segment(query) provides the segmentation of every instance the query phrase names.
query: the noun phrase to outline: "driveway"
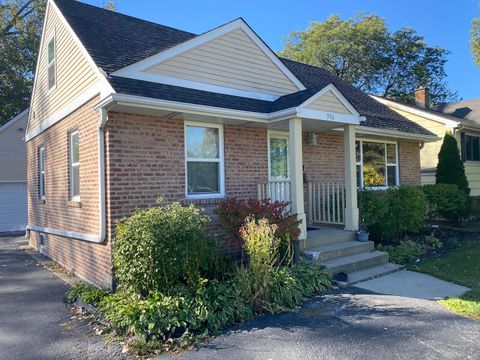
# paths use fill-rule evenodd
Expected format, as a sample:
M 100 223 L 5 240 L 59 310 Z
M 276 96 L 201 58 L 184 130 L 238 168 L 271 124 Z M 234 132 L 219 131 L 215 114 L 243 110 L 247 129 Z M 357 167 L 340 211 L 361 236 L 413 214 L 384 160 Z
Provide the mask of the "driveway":
M 26 241 L 21 237 L 14 238 L 0 238 L 0 360 L 20 359 L 24 360 L 63 359 L 104 359 L 121 358 L 121 348 L 117 345 L 106 346 L 102 338 L 94 334 L 90 326 L 80 321 L 72 321 L 68 310 L 63 302 L 63 296 L 68 287 L 65 283 L 49 271 L 39 265 L 37 261 L 18 247 Z

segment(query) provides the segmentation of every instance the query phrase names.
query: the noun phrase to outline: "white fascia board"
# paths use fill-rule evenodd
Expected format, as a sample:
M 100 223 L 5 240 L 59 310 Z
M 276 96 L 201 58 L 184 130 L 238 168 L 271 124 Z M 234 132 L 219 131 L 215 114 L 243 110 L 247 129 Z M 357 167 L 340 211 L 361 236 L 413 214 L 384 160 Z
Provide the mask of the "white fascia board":
M 29 108 L 27 108 L 17 115 L 12 118 L 7 122 L 0 127 L 0 133 L 5 130 L 12 125 L 27 115 L 28 115 Z
M 96 243 L 100 243 L 104 240 L 100 238 L 98 234 L 87 233 L 64 230 L 40 226 L 32 225 L 27 225 L 27 230 L 31 230 L 44 233 L 56 235 L 64 237 L 72 238 L 86 241 Z
M 70 35 L 74 40 L 76 44 L 80 49 L 82 53 L 85 57 L 96 73 L 100 81 L 101 91 L 101 95 L 103 96 L 111 93 L 115 93 L 115 91 L 107 80 L 106 75 L 98 66 L 94 61 L 66 19 L 62 13 L 58 8 L 54 1 L 50 0 L 47 2 L 52 5 L 55 10 L 62 21 L 62 22 L 67 29 Z
M 89 88 L 84 92 L 78 96 L 66 106 L 58 110 L 54 113 L 47 119 L 43 121 L 33 129 L 27 129 L 25 137 L 25 142 L 27 142 L 47 129 L 55 124 L 60 121 L 97 95 L 99 95 L 101 92 L 100 84 L 97 82 Z
M 360 115 L 358 112 L 344 96 L 335 86 L 332 82 L 330 84 L 326 86 L 318 92 L 301 104 L 300 107 L 303 108 L 307 107 L 312 103 L 329 91 L 331 91 L 344 106 L 349 110 L 352 115 L 359 117 Z
M 416 140 L 428 142 L 433 142 L 441 140 L 441 138 L 436 136 L 416 134 L 404 132 L 396 130 L 386 129 L 381 129 L 369 127 L 361 126 L 356 126 L 356 133 L 375 135 L 398 138 Z
M 443 124 L 450 128 L 454 128 L 460 126 L 460 119 L 457 121 L 444 117 L 440 114 L 436 115 L 411 106 L 397 103 L 381 97 L 370 95 L 373 99 L 379 102 L 390 107 L 396 108 L 400 110 L 408 112 L 412 114 L 426 118 Z M 409 119 L 413 122 L 414 120 Z
M 200 90 L 205 91 L 242 97 L 244 97 L 262 100 L 273 101 L 279 98 L 279 96 L 268 94 L 249 91 L 227 87 L 188 80 L 173 77 L 150 73 L 143 72 L 139 72 L 131 76 L 121 76 L 133 79 L 159 83 Z
M 305 90 L 305 87 L 271 50 L 246 23 L 243 19 L 240 18 L 202 34 L 162 52 L 149 57 L 138 62 L 127 66 L 112 73 L 111 75 L 132 78 L 138 78 L 139 73 L 154 65 L 165 61 L 206 43 L 237 29 L 242 29 L 247 35 L 264 53 L 284 74 L 299 90 Z
M 346 124 L 359 125 L 360 123 L 361 117 L 356 115 L 343 114 L 339 113 L 325 112 L 325 111 L 309 109 L 299 108 L 298 112 L 297 110 L 298 117 L 307 119 L 322 120 L 322 121 L 337 122 L 342 124 Z

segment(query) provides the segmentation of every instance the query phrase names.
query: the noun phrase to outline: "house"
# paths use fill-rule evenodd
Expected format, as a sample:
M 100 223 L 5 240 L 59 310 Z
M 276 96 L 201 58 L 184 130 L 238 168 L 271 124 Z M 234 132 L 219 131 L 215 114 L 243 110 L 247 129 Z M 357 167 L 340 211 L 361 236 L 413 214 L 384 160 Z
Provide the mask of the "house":
M 402 116 L 322 69 L 278 57 L 241 18 L 198 35 L 69 0 L 49 0 L 47 7 L 26 135 L 28 160 L 28 224 L 30 244 L 88 281 L 106 287 L 112 285 L 111 242 L 115 232 L 115 221 L 137 209 L 154 205 L 157 197 L 200 205 L 213 219 L 210 231 L 219 232 L 213 211 L 224 197 L 251 198 L 264 197 L 290 200 L 293 210 L 302 221 L 301 239 L 306 250 L 313 244 L 313 235 L 321 237 L 325 232 L 307 232 L 306 224 L 339 224 L 350 232 L 358 228 L 357 185 L 379 188 L 401 184 L 420 184 L 419 143 L 438 140 L 436 135 Z M 388 261 L 386 254 L 373 251 L 373 245 L 348 244 L 352 250 L 369 252 L 361 256 L 363 267 Z M 353 233 L 340 230 L 350 239 Z
M 28 116 L 28 108 L 16 116 L 0 127 L 0 230 L 0 235 L 9 235 L 20 232 L 25 231 L 27 223 L 27 195 L 26 158 L 26 149 L 24 139 Z
M 422 184 L 434 184 L 436 168 L 438 161 L 438 156 L 442 143 L 442 139 L 446 132 L 451 132 L 455 137 L 460 148 L 461 155 L 464 162 L 465 170 L 471 191 L 471 195 L 476 197 L 480 196 L 480 99 L 469 100 L 434 106 L 429 105 L 429 89 L 421 88 L 415 91 L 416 105 L 406 104 L 379 97 L 374 97 L 380 102 L 388 106 L 393 110 L 422 126 L 438 136 L 438 141 L 422 144 L 421 156 Z

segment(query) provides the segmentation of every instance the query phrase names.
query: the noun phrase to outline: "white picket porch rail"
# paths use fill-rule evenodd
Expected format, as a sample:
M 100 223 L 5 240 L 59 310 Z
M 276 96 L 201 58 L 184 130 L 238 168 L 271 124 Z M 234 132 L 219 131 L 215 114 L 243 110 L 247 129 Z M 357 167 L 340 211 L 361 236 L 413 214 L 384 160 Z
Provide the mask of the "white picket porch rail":
M 312 223 L 341 224 L 345 224 L 345 183 L 343 179 L 339 179 L 335 180 L 317 180 L 308 182 L 308 196 L 307 200 L 308 214 L 308 222 Z
M 269 199 L 272 201 L 291 201 L 291 185 L 289 180 L 278 180 L 276 181 L 271 181 L 264 183 L 257 184 L 257 196 L 258 200 Z

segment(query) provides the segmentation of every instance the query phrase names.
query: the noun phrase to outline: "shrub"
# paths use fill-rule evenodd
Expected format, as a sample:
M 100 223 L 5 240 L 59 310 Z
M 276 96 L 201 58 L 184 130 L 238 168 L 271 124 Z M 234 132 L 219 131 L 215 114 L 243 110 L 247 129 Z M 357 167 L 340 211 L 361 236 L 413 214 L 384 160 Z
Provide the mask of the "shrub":
M 380 251 L 386 251 L 389 255 L 389 260 L 394 263 L 399 264 L 404 264 L 409 263 L 415 261 L 418 257 L 424 253 L 422 246 L 410 240 L 402 241 L 398 246 L 386 245 L 378 245 L 377 248 Z
M 208 268 L 214 254 L 215 244 L 205 236 L 205 227 L 209 219 L 201 213 L 199 209 L 192 205 L 185 207 L 176 202 L 166 203 L 160 200 L 158 206 L 145 210 L 138 210 L 131 216 L 119 222 L 116 235 L 113 241 L 113 262 L 115 269 L 115 273 L 119 281 L 119 286 L 145 296 L 151 291 L 160 291 L 168 293 L 170 289 L 180 284 L 186 284 L 197 281 L 203 268 Z
M 286 251 L 290 245 L 290 241 L 298 237 L 300 233 L 299 225 L 300 223 L 296 215 L 288 211 L 289 203 L 279 201 L 271 202 L 268 200 L 261 200 L 251 199 L 244 201 L 233 198 L 222 201 L 216 211 L 218 215 L 221 226 L 237 241 L 242 241 L 240 233 L 240 229 L 243 225 L 247 217 L 252 217 L 257 220 L 263 219 L 267 219 L 270 224 L 276 225 L 275 236 L 282 241 L 282 251 Z
M 454 136 L 450 133 L 446 133 L 438 156 L 438 162 L 436 172 L 436 184 L 456 184 L 460 190 L 464 191 L 466 195 L 470 194 L 469 184 L 465 174 L 464 164 L 461 158 L 457 142 Z
M 72 303 L 79 299 L 85 303 L 93 306 L 97 306 L 100 302 L 108 293 L 106 290 L 101 289 L 89 284 L 79 283 L 74 285 L 67 291 L 65 295 L 65 299 L 68 303 Z
M 427 185 L 423 186 L 423 191 L 426 197 L 428 210 L 427 215 L 428 219 L 432 220 L 439 217 L 442 217 L 450 221 L 457 221 L 468 214 L 468 196 L 463 191 L 459 190 L 457 185 L 451 184 L 437 184 L 435 185 Z
M 403 185 L 397 188 L 391 188 L 386 191 L 362 190 L 359 193 L 359 202 L 360 216 L 362 220 L 366 225 L 371 236 L 372 240 L 388 243 L 398 238 L 401 238 L 410 233 L 418 233 L 425 229 L 426 200 L 425 196 L 420 188 L 413 186 Z

